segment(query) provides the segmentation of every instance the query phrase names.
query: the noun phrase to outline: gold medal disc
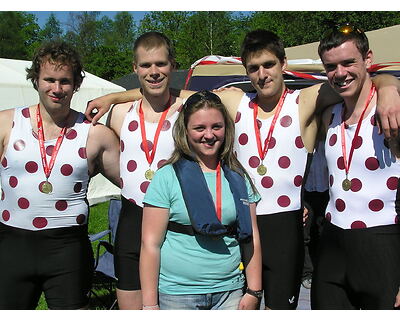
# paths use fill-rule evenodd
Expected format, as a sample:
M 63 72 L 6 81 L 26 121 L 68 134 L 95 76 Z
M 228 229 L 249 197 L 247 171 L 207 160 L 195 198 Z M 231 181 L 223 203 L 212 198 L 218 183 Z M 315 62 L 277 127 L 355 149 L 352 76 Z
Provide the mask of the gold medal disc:
M 351 189 L 351 182 L 350 180 L 346 178 L 347 179 L 344 179 L 342 183 L 342 187 L 344 191 L 347 191 Z
M 154 175 L 154 171 L 150 170 L 152 169 L 147 169 L 149 170 L 146 170 L 145 174 L 145 178 L 148 180 L 152 180 L 152 179 Z
M 51 183 L 47 181 L 46 181 L 42 183 L 40 187 L 40 191 L 44 193 L 48 194 L 52 192 L 53 188 Z
M 265 166 L 262 164 L 258 166 L 257 169 L 257 173 L 262 176 L 266 174 L 267 173 L 267 169 L 266 166 Z

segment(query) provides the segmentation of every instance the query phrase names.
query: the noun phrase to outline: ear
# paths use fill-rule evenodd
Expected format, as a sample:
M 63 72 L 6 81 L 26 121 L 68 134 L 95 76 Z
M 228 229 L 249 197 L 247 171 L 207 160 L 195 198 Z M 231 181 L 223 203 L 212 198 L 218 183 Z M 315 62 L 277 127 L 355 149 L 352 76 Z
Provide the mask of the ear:
M 132 64 L 134 74 L 135 73 L 137 73 L 137 65 L 134 61 Z
M 366 58 L 364 59 L 365 63 L 365 65 L 367 69 L 370 68 L 373 62 L 373 53 L 371 49 L 369 49 L 366 55 Z
M 283 62 L 282 65 L 282 73 L 286 70 L 288 65 L 287 62 L 287 58 L 285 57 Z

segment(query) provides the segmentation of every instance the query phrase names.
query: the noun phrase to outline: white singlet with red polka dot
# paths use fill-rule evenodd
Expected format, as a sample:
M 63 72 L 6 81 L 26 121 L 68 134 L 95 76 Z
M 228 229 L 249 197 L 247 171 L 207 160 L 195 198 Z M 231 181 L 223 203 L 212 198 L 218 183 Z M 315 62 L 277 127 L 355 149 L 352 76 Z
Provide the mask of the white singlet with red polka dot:
M 39 189 L 40 185 L 46 180 L 43 168 L 37 135 L 32 129 L 28 107 L 15 108 L 14 120 L 7 148 L 0 165 L 1 185 L 2 191 L 0 205 L 0 221 L 7 225 L 28 230 L 41 230 L 82 225 L 87 223 L 88 209 L 86 198 L 87 188 L 89 180 L 86 150 L 86 143 L 91 122 L 85 121 L 84 115 L 80 113 L 74 126 L 67 130 L 56 159 L 49 180 L 53 187 L 53 191 L 49 194 L 42 193 Z M 48 164 L 57 139 L 44 141 Z
M 257 147 L 254 125 L 253 110 L 248 104 L 256 94 L 245 94 L 240 102 L 235 121 L 235 150 L 240 161 L 252 178 L 262 198 L 256 209 L 258 215 L 262 215 L 297 210 L 301 208 L 301 191 L 307 159 L 307 151 L 303 143 L 300 133 L 298 103 L 299 91 L 289 91 L 277 120 L 269 145 L 269 149 L 263 163 L 267 168 L 267 172 L 263 177 L 257 173 L 257 168 L 261 163 Z M 273 117 L 263 120 L 257 119 L 260 131 L 262 147 L 267 136 Z
M 378 134 L 378 129 L 375 118 L 375 107 L 362 122 L 359 137 L 354 143 L 355 147 L 349 171 L 348 178 L 352 182 L 350 191 L 343 191 L 342 182 L 346 178 L 343 158 L 341 132 L 340 128 L 343 104 L 338 104 L 333 108 L 331 121 L 327 134 L 325 149 L 329 173 L 330 199 L 325 216 L 332 224 L 344 229 L 353 229 L 387 225 L 398 223 L 395 210 L 395 202 L 400 170 L 400 163 L 389 150 L 383 136 Z M 352 141 L 356 130 L 357 124 L 346 126 L 345 133 L 346 153 L 348 159 Z
M 179 113 L 175 112 L 165 120 L 160 132 L 158 143 L 156 147 L 156 152 L 152 164 L 149 166 L 142 144 L 142 140 L 138 110 L 140 103 L 136 100 L 126 115 L 120 133 L 120 159 L 121 193 L 124 197 L 139 206 L 143 206 L 142 202 L 150 181 L 145 178 L 145 173 L 150 167 L 154 172 L 164 163 L 169 159 L 174 149 L 174 143 L 172 135 L 172 129 Z M 154 138 L 158 123 L 145 122 L 146 137 L 148 141 L 149 151 L 152 152 Z

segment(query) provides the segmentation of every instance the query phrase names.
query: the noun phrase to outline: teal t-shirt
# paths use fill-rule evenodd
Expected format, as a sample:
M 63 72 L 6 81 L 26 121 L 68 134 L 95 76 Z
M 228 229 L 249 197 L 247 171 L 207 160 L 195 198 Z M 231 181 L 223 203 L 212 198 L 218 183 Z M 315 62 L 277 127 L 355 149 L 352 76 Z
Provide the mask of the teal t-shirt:
M 240 248 L 237 240 L 227 236 L 216 240 L 209 237 L 200 235 L 193 236 L 167 231 L 166 236 L 161 248 L 160 272 L 159 281 L 159 292 L 167 294 L 201 294 L 233 290 L 244 287 L 244 277 L 239 267 L 241 260 Z M 179 183 L 172 165 L 167 165 L 158 170 L 148 188 L 143 202 L 150 205 L 169 209 L 169 220 L 184 224 L 190 225 L 190 219 L 184 201 Z M 222 182 L 222 223 L 226 225 L 236 221 L 236 211 L 233 197 L 228 183 L 221 170 Z M 207 184 L 215 202 L 216 172 L 205 172 L 204 174 Z M 249 183 L 247 183 L 249 202 L 256 202 L 260 200 L 260 196 L 253 193 Z

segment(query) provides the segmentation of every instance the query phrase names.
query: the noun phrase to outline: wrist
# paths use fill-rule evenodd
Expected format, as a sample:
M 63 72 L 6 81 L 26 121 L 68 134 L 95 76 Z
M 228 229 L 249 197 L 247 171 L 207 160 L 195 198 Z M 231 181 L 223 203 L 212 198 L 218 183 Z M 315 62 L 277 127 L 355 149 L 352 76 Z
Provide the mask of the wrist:
M 157 310 L 159 309 L 159 305 L 158 304 L 155 304 L 151 305 L 143 305 L 142 308 L 144 310 Z
M 253 290 L 249 288 L 247 288 L 245 292 L 245 293 L 250 295 L 260 300 L 262 299 L 263 295 L 263 290 Z

